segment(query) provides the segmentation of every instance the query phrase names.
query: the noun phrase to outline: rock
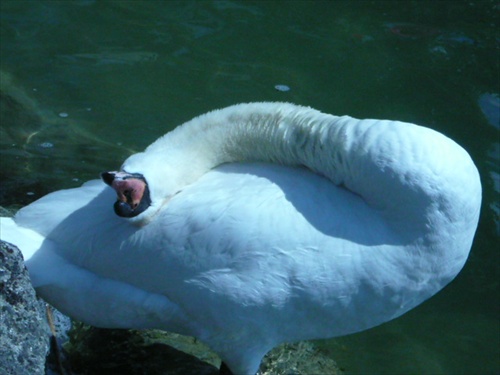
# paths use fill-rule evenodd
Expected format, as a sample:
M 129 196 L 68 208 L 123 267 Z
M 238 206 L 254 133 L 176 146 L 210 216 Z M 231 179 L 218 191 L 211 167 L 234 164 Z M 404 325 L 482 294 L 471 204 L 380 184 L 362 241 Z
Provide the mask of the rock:
M 13 375 L 29 375 L 44 374 L 46 357 L 49 347 L 49 329 L 45 312 L 45 303 L 37 299 L 24 263 L 21 252 L 16 247 L 0 240 L 0 374 Z

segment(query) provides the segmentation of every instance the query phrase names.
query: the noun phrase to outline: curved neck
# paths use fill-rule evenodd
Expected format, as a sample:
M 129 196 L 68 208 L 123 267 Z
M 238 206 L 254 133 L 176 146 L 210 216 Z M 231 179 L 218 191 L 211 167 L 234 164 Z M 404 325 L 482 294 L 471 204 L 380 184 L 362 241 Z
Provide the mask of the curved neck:
M 463 200 L 457 192 L 449 188 L 450 184 L 459 184 L 477 190 L 478 183 L 468 181 L 471 176 L 478 181 L 477 172 L 467 153 L 452 141 L 433 130 L 406 123 L 383 120 L 359 120 L 346 116 L 341 117 L 325 114 L 313 109 L 285 103 L 251 103 L 236 105 L 199 116 L 163 136 L 147 148 L 145 152 L 131 156 L 123 165 L 125 171 L 142 173 L 149 182 L 153 204 L 145 213 L 156 211 L 173 195 L 214 167 L 224 163 L 248 161 L 255 161 L 304 166 L 359 195 L 370 205 L 379 210 L 388 218 L 415 231 L 423 230 L 426 223 L 422 218 L 436 201 Z M 455 159 L 464 173 L 457 173 L 449 168 L 449 158 Z M 467 202 L 462 202 L 459 210 L 463 210 Z M 475 209 L 477 201 L 469 205 Z M 466 197 L 471 194 L 461 194 Z
M 288 165 L 302 165 L 325 176 L 337 184 L 342 183 L 343 171 L 338 167 L 345 151 L 347 141 L 341 134 L 343 126 L 339 126 L 342 118 L 322 113 L 314 109 L 283 103 L 251 103 L 237 105 L 220 110 L 216 110 L 195 118 L 170 132 L 147 148 L 146 153 L 169 152 L 169 159 L 181 159 L 185 165 L 187 159 L 196 171 L 194 178 L 223 163 L 260 161 Z M 348 122 L 351 118 L 344 118 L 344 122 Z

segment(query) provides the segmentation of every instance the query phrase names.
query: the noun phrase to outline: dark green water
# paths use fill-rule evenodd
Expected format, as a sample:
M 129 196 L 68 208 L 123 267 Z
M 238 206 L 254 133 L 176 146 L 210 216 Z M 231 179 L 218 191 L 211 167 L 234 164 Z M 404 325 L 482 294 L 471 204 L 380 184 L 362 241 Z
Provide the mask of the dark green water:
M 0 129 L 0 206 L 22 206 L 49 191 L 80 185 L 82 181 L 96 177 L 100 171 L 118 167 L 128 152 L 141 150 L 164 132 L 197 115 L 215 108 L 246 101 L 289 101 L 314 107 L 333 114 L 361 117 L 397 119 L 425 125 L 447 134 L 470 152 L 482 175 L 484 201 L 480 224 L 469 261 L 456 280 L 431 300 L 395 321 L 357 335 L 318 342 L 320 348 L 334 358 L 347 374 L 500 374 L 499 282 L 500 146 L 499 106 L 500 5 L 499 1 L 281 1 L 244 2 L 230 1 L 4 1 L 0 1 L 0 58 L 2 106 Z M 291 87 L 287 92 L 275 90 L 277 83 Z

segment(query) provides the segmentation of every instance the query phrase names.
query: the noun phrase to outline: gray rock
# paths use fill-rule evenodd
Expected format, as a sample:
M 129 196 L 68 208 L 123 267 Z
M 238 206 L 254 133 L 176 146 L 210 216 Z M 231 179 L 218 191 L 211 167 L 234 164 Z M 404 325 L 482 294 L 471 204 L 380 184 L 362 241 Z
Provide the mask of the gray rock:
M 37 299 L 26 269 L 21 252 L 16 247 L 0 240 L 0 374 L 13 375 L 29 375 L 44 374 L 46 356 L 49 348 L 49 329 L 45 312 L 45 303 Z

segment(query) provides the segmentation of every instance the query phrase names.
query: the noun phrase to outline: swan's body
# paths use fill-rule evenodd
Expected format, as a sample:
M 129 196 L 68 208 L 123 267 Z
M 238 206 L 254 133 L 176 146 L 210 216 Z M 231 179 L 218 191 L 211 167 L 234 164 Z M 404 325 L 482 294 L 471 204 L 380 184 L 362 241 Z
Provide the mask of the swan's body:
M 481 188 L 478 173 L 468 154 L 451 140 L 433 130 L 400 122 L 364 120 L 327 115 L 311 109 L 282 103 L 258 103 L 238 105 L 200 116 L 153 143 L 144 153 L 133 155 L 122 165 L 125 172 L 143 174 L 152 200 L 145 211 L 130 219 L 117 217 L 111 207 L 115 196 L 113 190 L 100 181 L 89 182 L 80 188 L 52 193 L 20 211 L 14 220 L 2 218 L 1 239 L 18 244 L 25 254 L 32 281 L 42 296 L 66 314 L 100 327 L 158 328 L 198 337 L 212 347 L 235 374 L 255 374 L 263 354 L 281 342 L 344 335 L 372 327 L 401 315 L 434 294 L 455 277 L 466 261 L 477 224 L 481 199 Z

